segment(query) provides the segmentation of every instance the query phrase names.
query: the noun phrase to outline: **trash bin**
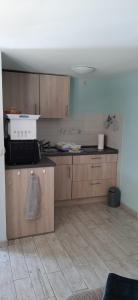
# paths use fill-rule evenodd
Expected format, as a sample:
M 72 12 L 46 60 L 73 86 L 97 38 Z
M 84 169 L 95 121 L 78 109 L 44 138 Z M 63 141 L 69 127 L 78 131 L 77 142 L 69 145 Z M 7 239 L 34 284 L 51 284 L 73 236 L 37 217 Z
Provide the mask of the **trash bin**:
M 119 188 L 115 187 L 111 187 L 110 189 L 109 187 L 108 196 L 108 206 L 112 207 L 116 207 L 120 206 L 121 192 Z

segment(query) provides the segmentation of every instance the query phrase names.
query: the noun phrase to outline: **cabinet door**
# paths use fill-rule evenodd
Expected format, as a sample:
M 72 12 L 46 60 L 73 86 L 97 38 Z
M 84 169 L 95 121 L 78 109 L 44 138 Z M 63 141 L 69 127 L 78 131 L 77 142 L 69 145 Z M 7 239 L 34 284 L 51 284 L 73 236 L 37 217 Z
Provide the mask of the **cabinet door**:
M 50 118 L 63 118 L 67 116 L 68 114 L 69 99 L 70 83 L 70 78 L 66 76 L 62 76 L 44 75 L 40 75 L 40 114 L 43 116 Z
M 72 165 L 60 165 L 55 167 L 55 200 L 67 200 L 71 199 L 71 195 L 72 181 Z
M 98 164 L 82 165 L 84 164 L 77 165 L 73 165 L 73 181 L 85 181 L 90 180 L 105 179 L 116 178 L 116 174 L 117 164 L 115 163 L 96 163 Z
M 91 164 L 95 165 L 93 164 L 109 163 L 113 163 L 117 162 L 118 156 L 117 154 L 106 154 L 102 155 L 81 155 L 73 156 L 73 164 L 77 165 L 80 164 Z
M 108 179 L 110 180 L 106 180 L 88 181 L 79 181 L 73 182 L 72 189 L 72 198 L 75 199 L 80 198 L 98 197 L 106 196 L 108 191 L 109 187 L 113 186 L 116 184 L 116 180 L 114 179 Z
M 19 111 L 22 113 L 33 114 L 38 114 L 39 112 L 39 75 L 37 74 L 24 73 L 16 72 L 8 72 L 4 71 L 3 74 L 3 98 L 4 110 L 6 110 L 12 107 L 14 107 Z
M 25 219 L 26 194 L 27 190 L 28 180 L 29 176 L 31 176 L 31 169 L 13 170 L 6 170 L 6 207 L 7 229 L 7 235 L 8 239 L 15 238 L 37 234 L 49 232 L 54 230 L 54 168 L 51 167 L 43 169 L 44 168 L 33 169 L 34 173 L 39 176 L 41 188 L 41 213 L 38 219 L 29 221 Z

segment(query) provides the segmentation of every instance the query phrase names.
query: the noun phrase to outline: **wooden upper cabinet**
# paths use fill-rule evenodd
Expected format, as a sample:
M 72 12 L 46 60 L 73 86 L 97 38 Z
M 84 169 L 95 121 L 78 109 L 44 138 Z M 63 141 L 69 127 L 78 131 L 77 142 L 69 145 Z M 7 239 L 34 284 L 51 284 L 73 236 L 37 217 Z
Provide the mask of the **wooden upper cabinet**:
M 4 110 L 6 110 L 12 107 L 14 107 L 22 113 L 33 114 L 39 114 L 39 74 L 35 74 L 18 72 L 11 72 L 3 71 L 3 102 Z
M 70 78 L 66 76 L 43 75 L 40 75 L 40 114 L 45 117 L 50 118 L 63 118 L 67 116 L 68 115 L 69 105 L 70 84 Z

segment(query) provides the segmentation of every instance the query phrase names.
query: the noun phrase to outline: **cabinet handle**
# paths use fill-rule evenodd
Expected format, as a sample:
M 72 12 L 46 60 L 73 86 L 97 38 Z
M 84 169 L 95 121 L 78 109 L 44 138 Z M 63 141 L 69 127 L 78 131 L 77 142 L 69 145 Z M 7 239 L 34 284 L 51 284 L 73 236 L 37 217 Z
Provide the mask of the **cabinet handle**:
M 43 174 L 47 173 L 46 172 L 45 168 L 44 170 L 43 168 Z
M 68 169 L 68 177 L 71 178 L 71 171 L 69 166 Z
M 90 185 L 100 185 L 102 183 L 98 182 L 96 183 L 90 183 Z
M 35 108 L 35 114 L 37 114 L 37 106 L 36 102 L 34 106 Z
M 101 168 L 101 166 L 91 166 L 91 168 Z
M 30 174 L 33 175 L 34 173 L 33 169 L 32 171 L 31 169 Z
M 18 170 L 17 175 L 20 176 L 21 172 L 19 171 Z
M 90 158 L 94 160 L 97 159 L 101 159 L 101 157 L 96 158 L 98 157 L 92 157 Z

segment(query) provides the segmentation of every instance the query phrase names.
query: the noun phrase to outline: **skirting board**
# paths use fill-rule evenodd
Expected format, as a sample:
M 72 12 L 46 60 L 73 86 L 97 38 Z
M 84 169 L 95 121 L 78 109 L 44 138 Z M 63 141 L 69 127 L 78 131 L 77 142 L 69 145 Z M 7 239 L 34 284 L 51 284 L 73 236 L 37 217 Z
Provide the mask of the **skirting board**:
M 87 198 L 79 199 L 65 200 L 55 201 L 55 207 L 63 206 L 78 205 L 90 203 L 92 204 L 97 203 L 106 203 L 107 201 L 107 197 L 95 197 L 91 198 Z
M 123 203 L 121 203 L 121 207 L 127 212 L 131 215 L 136 218 L 138 218 L 138 212 L 131 208 L 127 205 Z

